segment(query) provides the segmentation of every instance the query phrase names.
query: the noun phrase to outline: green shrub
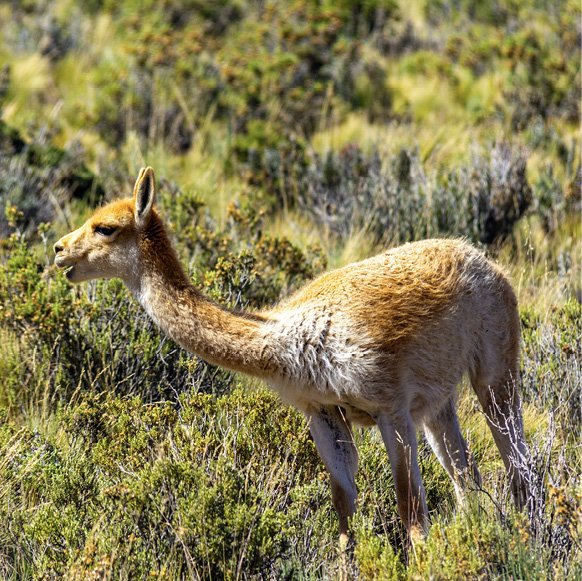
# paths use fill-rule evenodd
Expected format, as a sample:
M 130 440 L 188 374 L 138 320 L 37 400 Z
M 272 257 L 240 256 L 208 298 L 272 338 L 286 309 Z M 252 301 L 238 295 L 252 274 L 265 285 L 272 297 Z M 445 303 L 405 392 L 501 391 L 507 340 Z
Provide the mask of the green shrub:
M 580 105 L 578 97 L 582 81 L 578 64 L 578 47 L 573 44 L 569 34 L 573 24 L 565 14 L 555 26 L 548 37 L 540 37 L 535 30 L 525 29 L 516 32 L 505 39 L 502 50 L 511 67 L 511 76 L 506 99 L 512 105 L 511 124 L 513 129 L 523 129 L 536 120 L 545 120 L 554 115 L 562 116 L 572 122 L 577 122 L 580 114 Z
M 358 566 L 359 572 L 362 578 L 377 581 L 398 581 L 406 578 L 405 571 L 405 567 L 401 555 L 395 554 L 393 547 L 379 536 L 374 534 L 368 529 L 363 529 L 356 532 L 357 543 L 354 553 L 355 560 Z
M 172 17 L 173 6 L 155 10 L 139 20 L 130 14 L 122 17 L 129 40 L 124 46 L 124 54 L 114 59 L 102 60 L 96 71 L 95 82 L 99 88 L 97 104 L 92 116 L 102 135 L 112 144 L 119 142 L 130 130 L 149 140 L 163 141 L 169 149 L 179 152 L 187 150 L 195 138 L 196 129 L 210 114 L 227 123 L 233 136 L 232 149 L 236 159 L 246 162 L 255 154 L 303 140 L 317 129 L 326 114 L 351 108 L 367 110 L 374 119 L 385 118 L 391 107 L 383 66 L 374 59 L 367 58 L 357 39 L 372 26 L 382 26 L 397 15 L 394 2 L 352 3 L 343 5 L 296 0 L 290 4 L 271 3 L 265 11 L 255 7 L 245 9 L 233 2 L 225 2 L 221 10 L 205 8 L 197 1 L 177 12 L 177 18 Z M 235 24 L 243 18 L 244 25 Z
M 48 265 L 47 248 L 37 256 L 23 234 L 13 234 L 4 244 L 9 256 L 0 266 L 0 325 L 19 337 L 19 352 L 11 367 L 15 371 L 4 394 L 7 401 L 21 400 L 14 393 L 22 382 L 33 390 L 47 390 L 49 401 L 65 401 L 78 390 L 104 391 L 108 390 L 156 399 L 161 395 L 167 397 L 195 385 L 201 390 L 222 392 L 231 385 L 231 375 L 190 357 L 160 333 L 120 281 L 94 283 L 88 288 L 71 286 L 56 268 Z M 316 273 L 324 264 L 320 250 L 312 249 L 305 254 L 285 239 L 268 236 L 261 230 L 262 215 L 247 204 L 231 206 L 225 231 L 217 231 L 208 220 L 203 219 L 200 205 L 187 196 L 175 192 L 171 199 L 175 205 L 170 217 L 179 221 L 198 214 L 198 224 L 180 234 L 187 240 L 188 260 L 198 268 L 194 275 L 202 289 L 215 299 L 230 307 L 259 307 L 271 304 Z M 48 386 L 43 385 L 42 376 L 48 379 Z
M 579 362 L 582 355 L 582 343 L 580 334 L 582 317 L 582 308 L 580 302 L 574 298 L 570 298 L 561 308 L 554 308 L 543 318 L 531 309 L 522 312 L 522 324 L 524 343 L 524 370 L 522 374 L 523 394 L 527 401 L 535 402 L 538 406 L 551 410 L 561 431 L 561 437 L 566 441 L 576 442 L 581 436 L 582 414 L 579 403 L 579 389 L 582 379 L 579 367 Z
M 103 394 L 98 401 L 90 393 L 58 418 L 65 430 L 54 444 L 33 433 L 23 434 L 10 425 L 0 430 L 0 443 L 6 460 L 0 467 L 0 490 L 10 498 L 10 504 L 0 506 L 0 514 L 7 525 L 0 534 L 0 567 L 21 560 L 28 561 L 37 573 L 61 576 L 68 572 L 81 577 L 105 570 L 114 575 L 145 577 L 153 571 L 159 574 L 182 575 L 196 571 L 203 576 L 234 578 L 238 574 L 276 574 L 284 554 L 289 551 L 289 538 L 302 528 L 310 499 L 290 496 L 290 490 L 312 480 L 320 470 L 319 461 L 303 420 L 294 411 L 275 405 L 275 397 L 265 392 L 245 393 L 239 389 L 231 395 L 216 399 L 196 393 L 182 396 L 177 407 L 164 403 L 146 406 L 144 400 Z M 93 416 L 90 425 L 100 425 L 99 431 L 88 430 L 88 409 Z
M 0 120 L 0 237 L 5 238 L 10 231 L 5 210 L 12 205 L 22 213 L 18 226 L 23 230 L 33 233 L 41 223 L 53 221 L 57 216 L 57 209 L 72 199 L 83 199 L 93 203 L 103 197 L 104 192 L 97 177 L 88 169 L 83 160 L 83 154 L 73 147 L 68 151 L 42 141 L 28 142 L 20 133 Z
M 323 269 L 326 263 L 320 247 L 309 247 L 302 251 L 286 238 L 268 235 L 264 231 L 265 211 L 246 196 L 228 205 L 226 223 L 223 229 L 218 229 L 213 221 L 204 211 L 204 204 L 190 193 L 174 188 L 171 196 L 162 199 L 162 206 L 167 209 L 171 222 L 179 226 L 176 231 L 180 243 L 191 261 L 193 257 L 196 269 L 193 275 L 204 291 L 214 298 L 226 303 L 231 308 L 260 308 L 274 304 L 280 297 L 290 293 Z

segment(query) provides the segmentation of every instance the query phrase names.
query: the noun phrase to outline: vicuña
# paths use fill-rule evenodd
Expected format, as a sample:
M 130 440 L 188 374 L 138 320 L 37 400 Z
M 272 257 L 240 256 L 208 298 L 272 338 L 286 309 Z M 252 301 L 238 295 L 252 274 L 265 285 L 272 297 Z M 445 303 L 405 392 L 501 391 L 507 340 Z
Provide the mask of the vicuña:
M 155 208 L 155 182 L 153 169 L 149 167 L 141 169 L 131 198 L 117 200 L 97 210 L 86 223 L 54 244 L 55 262 L 72 282 L 114 277 L 122 279 L 157 325 L 178 344 L 209 362 L 265 380 L 286 401 L 305 413 L 315 445 L 330 475 L 333 503 L 339 517 L 340 546 L 346 546 L 349 517 L 354 513 L 357 493 L 355 482 L 358 460 L 351 424 L 377 425 L 386 446 L 394 478 L 399 513 L 413 541 L 425 536 L 429 520 L 417 457 L 417 427 L 421 425 L 433 450 L 451 478 L 461 500 L 468 485 L 481 482 L 479 473 L 459 427 L 455 404 L 457 387 L 464 373 L 468 374 L 507 470 L 515 502 L 521 508 L 528 497 L 527 482 L 517 466 L 527 453 L 517 388 L 520 327 L 515 293 L 501 270 L 470 245 L 460 240 L 438 239 L 407 244 L 360 262 L 324 274 L 273 308 L 262 312 L 232 312 L 214 303 L 193 287 L 178 259 L 161 218 Z

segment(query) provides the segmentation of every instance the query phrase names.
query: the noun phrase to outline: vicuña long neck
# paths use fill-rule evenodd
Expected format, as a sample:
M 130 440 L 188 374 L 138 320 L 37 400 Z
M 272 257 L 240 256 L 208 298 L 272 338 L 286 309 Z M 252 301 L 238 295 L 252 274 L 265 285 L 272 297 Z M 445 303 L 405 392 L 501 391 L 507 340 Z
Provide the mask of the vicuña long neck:
M 134 292 L 148 313 L 164 332 L 184 348 L 198 355 L 210 363 L 259 377 L 266 378 L 275 372 L 274 363 L 267 354 L 269 350 L 261 330 L 266 321 L 259 316 L 236 314 L 219 307 L 194 288 L 183 270 L 167 236 L 163 225 L 157 216 L 153 216 L 152 221 L 140 243 L 141 265 L 140 280 Z

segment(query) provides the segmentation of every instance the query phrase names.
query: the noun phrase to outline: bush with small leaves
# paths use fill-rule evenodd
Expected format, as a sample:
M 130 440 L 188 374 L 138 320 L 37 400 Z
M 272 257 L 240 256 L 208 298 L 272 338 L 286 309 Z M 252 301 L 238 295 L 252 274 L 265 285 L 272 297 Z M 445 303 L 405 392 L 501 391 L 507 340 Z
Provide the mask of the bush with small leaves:
M 104 192 L 97 177 L 88 169 L 83 160 L 83 153 L 73 147 L 68 150 L 61 149 L 43 140 L 29 142 L 17 131 L 0 121 L 0 237 L 5 238 L 10 231 L 5 215 L 5 209 L 10 206 L 15 206 L 23 214 L 19 224 L 20 230 L 33 231 L 42 223 L 53 221 L 59 214 L 63 205 L 74 198 L 92 202 L 102 199 Z
M 331 151 L 323 155 L 313 154 L 306 161 L 299 159 L 297 168 L 289 167 L 282 155 L 268 169 L 268 183 L 277 183 L 279 196 L 286 199 L 294 195 L 294 203 L 317 224 L 342 240 L 363 229 L 377 243 L 400 243 L 434 236 L 465 236 L 475 242 L 490 244 L 501 241 L 510 234 L 514 225 L 524 214 L 532 202 L 532 191 L 526 177 L 526 160 L 520 151 L 516 153 L 502 143 L 494 147 L 489 157 L 475 156 L 472 164 L 431 176 L 423 168 L 414 152 L 403 150 L 396 156 L 384 161 L 376 150 L 366 155 L 358 146 L 347 146 L 338 153 Z

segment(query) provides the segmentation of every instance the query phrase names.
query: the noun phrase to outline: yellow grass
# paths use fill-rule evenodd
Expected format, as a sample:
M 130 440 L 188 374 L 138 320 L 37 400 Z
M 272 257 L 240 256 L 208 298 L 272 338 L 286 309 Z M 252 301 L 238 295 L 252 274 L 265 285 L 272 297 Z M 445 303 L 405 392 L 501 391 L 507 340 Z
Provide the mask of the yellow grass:
M 27 122 L 37 118 L 38 112 L 36 108 L 40 102 L 40 98 L 45 92 L 53 90 L 53 85 L 50 68 L 50 63 L 37 52 L 22 56 L 18 56 L 8 62 L 11 73 L 11 81 L 8 99 L 1 111 L 3 120 L 19 129 L 26 129 Z
M 539 219 L 524 220 L 516 227 L 514 244 L 510 242 L 505 245 L 498 258 L 508 271 L 517 293 L 521 306 L 534 306 L 539 312 L 544 312 L 552 306 L 562 305 L 573 293 L 582 292 L 582 226 L 578 216 L 571 216 L 554 235 L 549 235 L 545 232 Z M 562 272 L 557 271 L 561 264 Z

